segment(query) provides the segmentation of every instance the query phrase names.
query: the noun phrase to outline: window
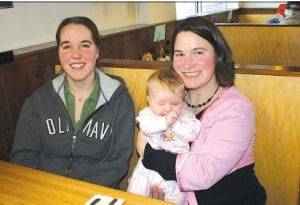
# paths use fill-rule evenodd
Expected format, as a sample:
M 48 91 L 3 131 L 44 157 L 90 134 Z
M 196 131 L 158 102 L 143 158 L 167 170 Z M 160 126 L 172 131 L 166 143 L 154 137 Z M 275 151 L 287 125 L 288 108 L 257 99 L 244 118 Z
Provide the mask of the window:
M 226 1 L 220 2 L 201 1 L 198 1 L 194 2 L 176 2 L 176 18 L 177 20 L 185 18 L 192 16 L 201 16 L 226 11 L 239 8 L 238 7 L 238 2 L 224 2 Z

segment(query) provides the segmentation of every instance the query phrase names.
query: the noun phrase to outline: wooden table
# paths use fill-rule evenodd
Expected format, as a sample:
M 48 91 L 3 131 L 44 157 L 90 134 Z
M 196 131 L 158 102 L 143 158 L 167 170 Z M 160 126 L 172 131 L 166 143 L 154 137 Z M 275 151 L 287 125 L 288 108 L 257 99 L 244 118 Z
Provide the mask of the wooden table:
M 73 205 L 82 205 L 90 199 L 95 194 L 107 195 L 116 198 L 121 198 L 125 199 L 124 205 L 169 205 L 172 203 L 132 194 L 126 192 L 105 187 L 69 178 L 21 166 L 11 163 L 0 161 L 0 205 L 22 205 L 41 204 L 66 205 L 64 204 Z

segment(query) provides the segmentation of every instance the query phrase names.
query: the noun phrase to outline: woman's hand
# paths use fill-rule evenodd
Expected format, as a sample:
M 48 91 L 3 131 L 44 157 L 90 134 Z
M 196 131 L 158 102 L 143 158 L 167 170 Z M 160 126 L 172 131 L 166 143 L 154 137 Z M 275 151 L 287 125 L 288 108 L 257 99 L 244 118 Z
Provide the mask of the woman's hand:
M 147 140 L 146 136 L 140 131 L 139 131 L 137 139 L 137 141 L 136 145 L 137 151 L 140 157 L 143 158 L 144 154 L 144 150 L 147 143 L 148 143 Z

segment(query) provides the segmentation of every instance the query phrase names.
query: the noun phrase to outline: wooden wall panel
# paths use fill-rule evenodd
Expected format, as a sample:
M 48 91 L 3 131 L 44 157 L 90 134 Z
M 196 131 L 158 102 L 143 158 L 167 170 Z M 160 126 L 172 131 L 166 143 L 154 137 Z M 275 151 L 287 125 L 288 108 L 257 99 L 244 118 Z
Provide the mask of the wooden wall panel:
M 270 18 L 273 18 L 277 15 L 275 14 L 247 14 L 243 15 L 239 15 L 239 23 L 259 23 L 263 24 L 267 22 Z
M 15 127 L 18 119 L 19 113 L 27 97 L 48 80 L 54 73 L 53 66 L 59 63 L 56 53 L 56 48 L 48 49 L 42 52 L 38 52 L 31 55 L 24 55 L 17 58 L 12 62 L 0 65 L 0 104 L 0 160 L 8 160 L 8 158 L 11 148 L 15 131 Z
M 123 50 L 123 42 L 122 37 L 118 35 L 115 35 L 108 38 L 105 38 L 101 39 L 101 54 L 100 54 L 102 58 L 121 59 L 122 59 L 124 55 Z
M 110 55 L 109 54 L 113 52 L 113 48 L 110 42 L 110 41 L 112 37 L 110 38 L 101 38 L 100 47 L 100 58 L 108 58 L 106 57 Z M 113 60 L 113 57 L 112 58 Z
M 136 31 L 131 31 L 133 32 L 129 32 L 122 34 L 122 38 L 123 52 L 123 58 L 121 59 L 138 59 L 139 54 L 138 53 L 137 47 L 138 43 L 142 43 L 141 42 L 137 42 Z
M 8 107 L 7 95 L 6 94 L 5 88 L 5 84 L 2 66 L 0 64 L 0 85 L 1 83 L 0 90 L 0 159 L 4 160 L 8 160 L 9 150 L 9 144 L 8 139 L 9 141 L 9 136 L 12 136 L 11 131 L 12 133 L 13 127 L 12 122 L 10 114 Z
M 273 25 L 235 24 L 217 24 L 218 27 L 224 35 L 233 52 L 234 58 L 237 64 L 277 65 L 290 66 L 300 66 L 300 60 L 299 56 L 300 50 L 300 42 L 299 38 L 300 34 L 300 26 Z M 153 37 L 154 35 L 155 25 L 116 34 L 102 38 L 103 50 L 102 58 L 140 60 L 143 53 L 148 52 L 154 52 Z M 171 37 L 175 26 L 175 22 L 166 22 L 166 40 L 171 42 Z
M 56 51 L 56 49 L 52 49 L 44 52 L 39 53 L 36 55 L 30 57 L 30 59 L 31 63 L 27 65 L 26 66 L 22 65 L 23 69 L 25 69 L 27 78 L 27 82 L 28 88 L 30 93 L 32 93 L 38 88 L 44 84 L 53 74 L 53 66 L 59 63 L 58 58 Z
M 25 100 L 30 94 L 27 83 L 26 75 L 25 70 L 22 66 L 19 66 L 21 62 L 23 66 L 24 64 L 26 62 L 17 60 L 9 66 L 7 68 L 3 69 L 4 85 L 5 90 L 6 94 L 6 98 L 8 103 L 8 109 L 12 118 L 12 122 L 14 126 L 15 125 L 17 120 L 19 111 L 20 111 L 21 107 Z
M 152 28 L 146 28 L 138 30 L 137 30 L 136 34 L 137 50 L 137 58 L 135 59 L 141 60 L 142 58 L 143 53 L 150 52 L 154 52 L 154 46 L 153 42 L 154 36 L 154 27 L 150 27 Z
M 24 102 L 25 98 L 29 95 L 26 83 L 25 75 L 24 70 L 17 66 L 15 66 L 19 63 L 15 61 L 15 62 L 7 64 L 0 69 L 1 81 L 1 87 L 0 92 L 2 100 L 0 100 L 1 119 L 0 138 L 0 159 L 8 160 L 9 154 L 11 147 L 13 139 L 14 132 L 17 120 L 21 107 Z
M 256 126 L 257 130 L 256 137 L 256 143 L 254 147 L 256 164 L 255 169 L 258 177 L 267 190 L 267 205 L 281 205 L 285 204 L 296 205 L 299 197 L 300 171 L 300 128 L 299 124 L 300 118 L 299 106 L 300 98 L 300 77 L 274 76 L 258 75 L 236 74 L 236 85 L 254 105 L 256 113 Z
M 300 66 L 300 60 L 299 56 L 300 50 L 300 26 L 296 26 L 262 25 L 259 26 L 255 25 L 218 25 L 219 28 L 224 35 L 226 39 L 232 50 L 235 62 L 239 64 L 273 65 L 294 66 Z

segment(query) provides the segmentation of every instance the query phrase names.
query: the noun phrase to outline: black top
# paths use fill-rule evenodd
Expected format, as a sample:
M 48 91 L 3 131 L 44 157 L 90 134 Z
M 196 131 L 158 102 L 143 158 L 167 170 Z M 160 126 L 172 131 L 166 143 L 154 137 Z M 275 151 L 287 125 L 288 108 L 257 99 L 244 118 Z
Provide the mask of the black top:
M 170 152 L 168 152 L 164 150 L 156 150 L 151 147 L 149 143 L 147 143 L 144 153 L 144 158 L 142 161 L 144 166 L 149 169 L 157 171 L 165 180 L 175 180 L 176 182 L 176 168 L 175 170 L 176 160 L 177 154 L 174 154 Z
M 241 204 L 246 205 L 265 205 L 266 201 L 266 193 L 264 188 L 259 182 L 255 175 L 254 168 L 254 164 L 251 164 L 227 175 L 214 185 L 206 190 L 201 190 L 195 191 L 196 200 L 203 205 L 218 205 L 222 204 L 239 205 Z M 165 180 L 176 180 L 176 159 L 177 155 L 163 150 L 154 150 L 148 143 L 145 148 L 144 155 L 143 164 L 146 168 L 157 171 Z M 196 115 L 197 119 L 199 119 L 203 113 L 203 111 Z

